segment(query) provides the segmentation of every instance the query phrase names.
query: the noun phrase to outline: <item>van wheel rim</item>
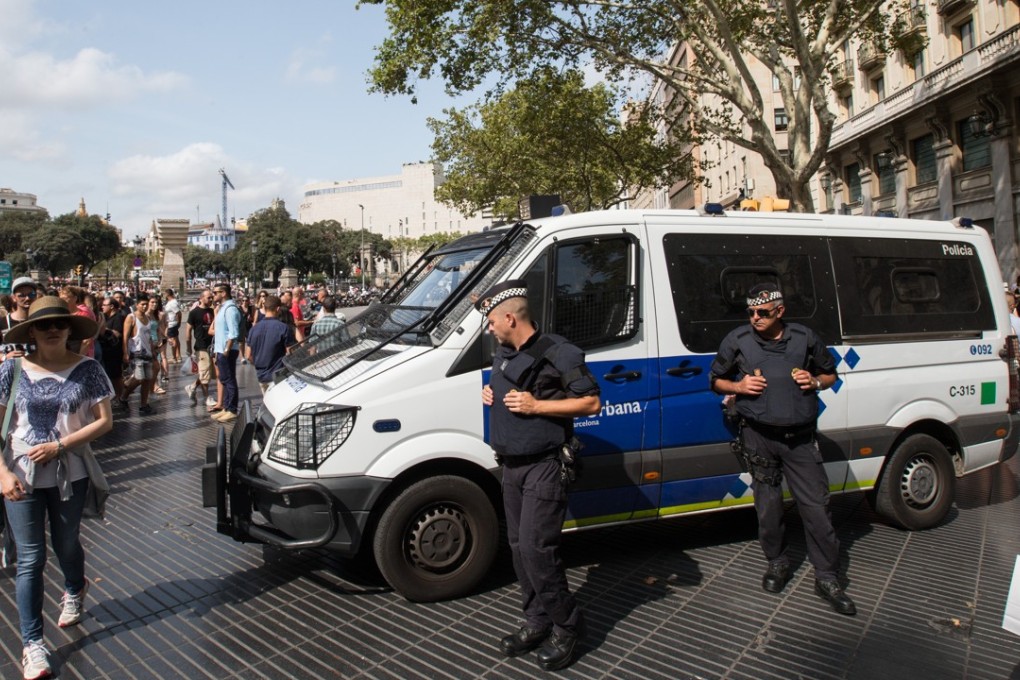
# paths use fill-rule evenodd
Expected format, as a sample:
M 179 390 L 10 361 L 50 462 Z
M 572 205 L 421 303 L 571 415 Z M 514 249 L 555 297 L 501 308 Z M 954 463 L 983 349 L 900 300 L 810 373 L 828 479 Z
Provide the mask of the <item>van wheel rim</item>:
M 917 457 L 910 460 L 905 467 L 901 479 L 901 491 L 904 502 L 913 507 L 925 507 L 931 504 L 939 492 L 938 471 L 930 458 L 926 457 Z
M 455 508 L 447 506 L 434 506 L 421 514 L 411 528 L 409 539 L 410 557 L 415 566 L 431 571 L 439 571 L 447 569 L 461 560 L 466 548 L 468 532 L 467 522 L 463 513 Z

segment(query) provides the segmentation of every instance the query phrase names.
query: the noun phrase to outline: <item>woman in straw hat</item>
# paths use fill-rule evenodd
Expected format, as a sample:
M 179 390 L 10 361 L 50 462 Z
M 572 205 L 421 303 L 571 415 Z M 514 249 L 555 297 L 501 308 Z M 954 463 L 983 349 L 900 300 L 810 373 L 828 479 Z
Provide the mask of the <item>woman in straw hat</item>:
M 27 320 L 11 329 L 6 336 L 9 342 L 31 344 L 36 349 L 18 362 L 5 360 L 0 366 L 0 416 L 13 407 L 10 436 L 0 460 L 0 489 L 3 493 L 8 522 L 17 550 L 16 596 L 24 648 L 23 667 L 25 679 L 48 677 L 51 672 L 43 637 L 43 571 L 46 560 L 45 524 L 48 515 L 52 545 L 64 576 L 64 590 L 58 625 L 63 628 L 80 622 L 83 602 L 89 583 L 84 574 L 84 552 L 78 535 L 88 489 L 88 475 L 81 455 L 91 441 L 112 429 L 111 401 L 113 387 L 99 363 L 68 350 L 68 342 L 95 336 L 96 322 L 82 316 L 73 316 L 60 297 L 48 296 L 36 300 L 29 309 Z

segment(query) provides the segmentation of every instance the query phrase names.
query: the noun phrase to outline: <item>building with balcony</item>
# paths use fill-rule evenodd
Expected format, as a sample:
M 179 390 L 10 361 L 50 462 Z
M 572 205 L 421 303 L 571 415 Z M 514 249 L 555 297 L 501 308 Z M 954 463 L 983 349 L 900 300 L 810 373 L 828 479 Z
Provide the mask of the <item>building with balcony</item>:
M 832 72 L 832 109 L 837 115 L 826 162 L 810 184 L 817 211 L 932 219 L 970 218 L 993 235 L 1004 278 L 1013 281 L 1020 272 L 1020 137 L 1016 128 L 1020 112 L 1020 0 L 937 0 L 931 4 L 913 0 L 900 17 L 902 30 L 882 48 L 870 42 L 850 41 L 838 53 Z M 691 154 L 708 162 L 701 191 L 681 194 L 672 188 L 649 192 L 631 202 L 636 207 L 693 207 L 709 200 L 732 206 L 740 188 L 749 198 L 774 195 L 774 180 L 757 155 L 731 144 L 710 139 Z M 778 148 L 783 149 L 786 116 L 770 71 L 762 67 L 755 77 L 764 96 L 773 91 L 774 100 L 766 103 Z M 673 59 L 686 48 L 678 44 L 668 56 Z M 668 97 L 661 89 L 653 91 L 652 99 Z
M 1020 110 L 1020 2 L 988 0 L 938 0 L 934 3 L 915 3 L 904 18 L 906 30 L 880 60 L 873 45 L 857 45 L 860 77 L 850 90 L 836 97 L 840 119 L 833 130 L 828 160 L 816 179 L 819 211 L 934 219 L 968 216 L 993 235 L 1004 277 L 1011 281 L 1018 275 L 1018 228 L 1020 224 L 1020 153 L 1016 123 Z
M 29 193 L 17 192 L 9 188 L 0 188 L 0 213 L 5 212 L 20 212 L 24 213 L 33 212 L 46 212 L 46 209 L 37 205 L 37 196 Z
M 398 175 L 315 183 L 304 187 L 303 199 L 298 212 L 298 221 L 307 224 L 333 219 L 348 229 L 360 229 L 363 223 L 365 229 L 388 239 L 403 237 L 415 238 L 434 233 L 466 233 L 480 231 L 492 222 L 481 213 L 466 216 L 456 209 L 436 200 L 434 190 L 444 182 L 443 170 L 436 162 L 405 163 Z

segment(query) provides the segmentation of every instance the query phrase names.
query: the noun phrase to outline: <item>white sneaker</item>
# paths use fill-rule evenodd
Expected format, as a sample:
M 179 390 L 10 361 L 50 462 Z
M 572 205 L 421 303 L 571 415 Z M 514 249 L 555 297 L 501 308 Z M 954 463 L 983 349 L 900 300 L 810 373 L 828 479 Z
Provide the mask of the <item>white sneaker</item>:
M 197 404 L 196 388 L 195 384 L 185 385 L 185 391 L 190 400 L 193 406 Z
M 22 659 L 23 669 L 23 676 L 25 680 L 36 680 L 42 678 L 47 678 L 51 676 L 52 672 L 48 659 L 48 653 L 41 641 L 30 641 L 24 646 Z
M 206 402 L 205 402 L 207 406 L 214 406 L 218 403 L 217 402 L 215 398 L 211 396 L 210 396 L 206 398 Z
M 61 600 L 62 606 L 62 611 L 58 621 L 58 626 L 62 628 L 77 624 L 81 621 L 84 609 L 83 604 L 85 596 L 89 588 L 89 582 L 86 578 L 84 586 L 78 594 L 72 595 L 65 591 Z

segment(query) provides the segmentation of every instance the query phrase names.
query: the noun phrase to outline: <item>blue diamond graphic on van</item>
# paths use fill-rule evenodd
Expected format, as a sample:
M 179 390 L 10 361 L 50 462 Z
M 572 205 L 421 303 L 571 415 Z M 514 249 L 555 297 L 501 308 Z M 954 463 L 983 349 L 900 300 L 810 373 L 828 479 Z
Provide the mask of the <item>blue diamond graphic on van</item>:
M 839 353 L 835 348 L 828 348 L 830 353 L 833 357 L 835 362 L 837 368 L 843 360 L 842 356 Z
M 727 495 L 733 498 L 741 498 L 747 492 L 750 487 L 750 485 L 742 479 L 743 475 L 739 475 L 735 480 Z
M 851 369 L 855 368 L 855 366 L 860 362 L 860 357 L 852 347 L 846 354 L 844 358 Z
M 837 376 L 835 383 L 831 387 L 831 389 L 834 393 L 838 393 L 843 383 L 842 379 Z
M 824 411 L 826 408 L 825 402 L 823 400 L 819 398 L 818 402 L 818 416 L 821 416 Z

